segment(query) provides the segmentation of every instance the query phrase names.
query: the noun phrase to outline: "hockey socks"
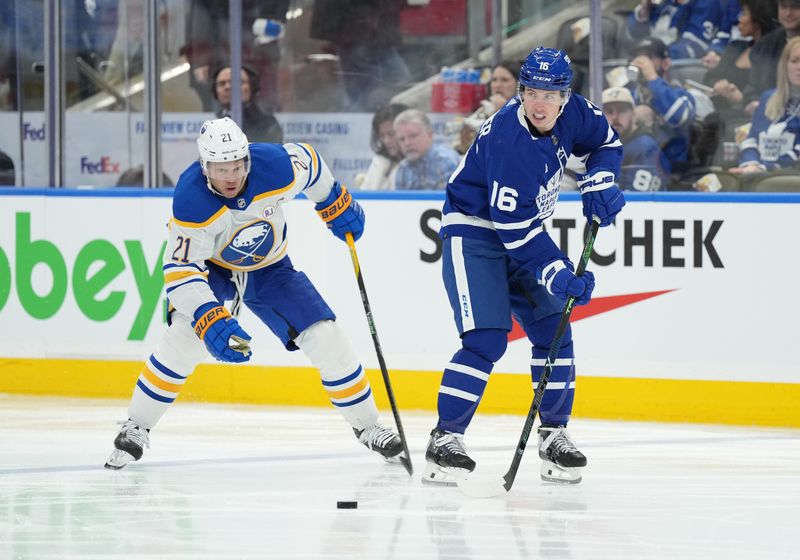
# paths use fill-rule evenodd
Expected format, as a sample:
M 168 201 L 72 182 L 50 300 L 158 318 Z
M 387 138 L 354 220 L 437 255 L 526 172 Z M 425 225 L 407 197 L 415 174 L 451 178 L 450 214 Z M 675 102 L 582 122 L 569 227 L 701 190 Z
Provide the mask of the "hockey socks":
M 316 323 L 302 332 L 294 341 L 306 355 L 315 367 L 319 369 L 322 383 L 332 403 L 354 429 L 360 431 L 378 422 L 378 413 L 368 379 L 347 337 L 335 321 L 325 320 Z
M 463 434 L 473 417 L 484 391 L 494 364 L 463 347 L 453 357 L 445 369 L 439 391 L 438 398 L 439 428 L 448 432 Z
M 575 378 L 573 345 L 571 341 L 559 350 L 548 381 L 546 387 L 540 411 L 542 425 L 563 426 L 567 424 L 570 418 L 574 398 Z M 531 368 L 534 391 L 538 388 L 538 384 L 544 369 L 549 348 L 542 348 L 535 346 L 532 352 Z
M 138 425 L 150 430 L 156 425 L 171 403 L 175 401 L 186 380 L 192 373 L 197 365 L 207 354 L 205 347 L 192 330 L 188 319 L 174 313 L 172 323 L 160 340 L 155 350 L 145 362 L 135 386 L 132 399 L 129 408 L 128 417 Z

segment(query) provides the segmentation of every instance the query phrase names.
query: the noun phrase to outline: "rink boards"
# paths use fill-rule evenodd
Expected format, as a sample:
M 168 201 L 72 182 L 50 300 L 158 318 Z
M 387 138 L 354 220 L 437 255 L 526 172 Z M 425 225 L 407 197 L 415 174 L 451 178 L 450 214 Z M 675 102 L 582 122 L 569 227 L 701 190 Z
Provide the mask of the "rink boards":
M 591 267 L 598 281 L 591 305 L 576 310 L 573 323 L 578 371 L 575 414 L 584 417 L 792 426 L 800 426 L 800 350 L 796 322 L 800 309 L 794 286 L 799 271 L 797 248 L 790 228 L 800 209 L 800 195 L 691 194 L 632 194 L 616 225 L 600 230 Z M 169 193 L 128 191 L 42 191 L 10 189 L 0 194 L 0 392 L 127 398 L 142 364 L 164 327 L 161 255 L 170 208 Z M 367 230 L 357 247 L 377 328 L 399 406 L 410 409 L 434 409 L 441 370 L 459 344 L 440 276 L 441 262 L 437 236 L 443 193 L 359 193 L 367 215 Z M 181 400 L 316 405 L 329 405 L 316 373 L 300 353 L 287 353 L 268 331 L 245 311 L 241 322 L 254 338 L 252 366 L 205 364 L 191 377 L 181 395 Z M 381 377 L 346 245 L 329 234 L 307 200 L 288 204 L 289 252 L 296 267 L 306 272 L 337 314 L 368 370 L 378 402 L 386 405 Z M 525 414 L 530 403 L 529 342 L 516 330 L 511 333 L 508 352 L 496 366 L 480 411 Z M 583 222 L 578 195 L 566 192 L 548 224 L 551 235 L 574 261 L 582 245 Z

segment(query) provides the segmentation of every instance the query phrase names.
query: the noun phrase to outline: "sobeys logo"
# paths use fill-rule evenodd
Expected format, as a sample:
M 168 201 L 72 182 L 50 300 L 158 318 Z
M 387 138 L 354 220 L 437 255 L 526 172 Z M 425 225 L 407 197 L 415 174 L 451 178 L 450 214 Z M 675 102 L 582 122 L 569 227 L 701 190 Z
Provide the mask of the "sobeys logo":
M 122 291 L 112 291 L 102 299 L 97 296 L 130 266 L 139 297 L 139 307 L 128 334 L 128 340 L 137 341 L 144 339 L 161 297 L 163 286 L 162 257 L 166 242 L 162 245 L 157 261 L 149 266 L 146 260 L 141 242 L 137 240 L 124 240 L 125 256 L 109 240 L 96 239 L 89 242 L 80 249 L 72 265 L 71 282 L 73 296 L 80 311 L 90 320 L 105 321 L 115 317 L 128 294 Z M 43 239 L 31 240 L 31 213 L 21 212 L 16 214 L 15 225 L 16 235 L 14 275 L 7 254 L 0 245 L 0 313 L 10 297 L 12 278 L 16 280 L 15 285 L 20 304 L 29 315 L 37 319 L 47 319 L 55 315 L 64 303 L 69 285 L 68 268 L 64 256 L 53 242 Z M 32 287 L 32 271 L 37 265 L 46 266 L 52 274 L 52 284 L 48 294 L 38 294 Z

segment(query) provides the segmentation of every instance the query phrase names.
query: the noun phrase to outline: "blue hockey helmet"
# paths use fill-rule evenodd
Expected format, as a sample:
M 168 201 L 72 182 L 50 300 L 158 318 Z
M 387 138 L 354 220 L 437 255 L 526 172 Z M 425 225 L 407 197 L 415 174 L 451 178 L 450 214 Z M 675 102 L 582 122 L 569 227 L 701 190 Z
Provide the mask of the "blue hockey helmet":
M 571 62 L 568 56 L 563 50 L 541 47 L 535 48 L 525 59 L 520 69 L 519 76 L 520 87 L 526 87 L 544 90 L 559 91 L 569 91 L 573 76 Z

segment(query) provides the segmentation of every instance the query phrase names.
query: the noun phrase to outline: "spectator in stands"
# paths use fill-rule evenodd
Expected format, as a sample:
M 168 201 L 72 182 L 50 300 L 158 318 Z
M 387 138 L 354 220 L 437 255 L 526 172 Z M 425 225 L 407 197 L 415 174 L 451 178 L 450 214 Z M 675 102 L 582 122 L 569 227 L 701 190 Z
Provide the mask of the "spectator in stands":
M 750 54 L 753 47 L 767 34 L 776 28 L 777 7 L 775 0 L 740 0 L 741 9 L 739 13 L 739 29 L 742 36 L 729 42 L 721 56 L 711 51 L 703 58 L 703 62 L 709 69 L 704 80 L 706 84 L 713 87 L 713 101 L 717 112 L 728 112 L 732 110 L 743 114 L 743 91 L 747 84 L 751 68 Z
M 395 186 L 397 190 L 444 190 L 449 177 L 459 164 L 460 156 L 451 146 L 433 143 L 433 132 L 430 120 L 424 112 L 417 109 L 409 109 L 396 116 L 394 123 L 395 133 L 404 159 L 400 162 L 397 173 Z
M 398 166 L 403 157 L 394 128 L 394 120 L 399 114 L 409 108 L 403 104 L 391 104 L 380 108 L 375 113 L 372 120 L 371 147 L 375 153 L 369 167 L 364 175 L 356 178 L 357 186 L 362 190 L 394 190 Z
M 747 138 L 741 143 L 740 166 L 729 171 L 745 174 L 793 166 L 800 160 L 800 37 L 793 37 L 788 41 L 781 54 L 777 69 L 777 88 L 766 92 L 762 96 L 753 118 L 751 128 Z
M 738 38 L 744 36 L 740 31 L 738 27 L 738 22 L 740 11 L 740 0 L 721 0 L 722 9 L 721 21 L 716 34 L 709 46 L 709 50 L 703 58 L 705 58 L 710 55 L 715 55 L 718 62 L 721 54 L 725 49 L 732 38 Z M 773 0 L 767 0 L 773 3 Z
M 338 55 L 350 110 L 371 112 L 388 103 L 392 96 L 409 84 L 411 76 L 408 67 L 398 51 L 402 39 L 399 29 L 399 10 L 406 5 L 404 0 L 317 0 L 314 4 L 310 33 L 311 38 L 329 42 Z
M 143 54 L 145 35 L 145 5 L 143 0 L 131 0 L 127 2 L 120 3 L 117 13 L 117 29 L 107 59 L 104 63 L 103 77 L 110 85 L 116 85 L 121 83 L 135 75 L 142 73 L 144 61 Z
M 280 47 L 277 38 L 281 36 L 290 0 L 242 0 L 242 61 L 257 70 L 260 80 L 256 102 L 265 110 L 274 111 L 279 110 L 277 81 Z M 204 111 L 211 111 L 213 106 L 212 93 L 212 73 L 215 68 L 230 63 L 229 36 L 229 3 L 210 0 L 192 0 L 186 30 L 186 44 L 182 50 L 191 66 L 190 83 L 201 99 Z
M 776 87 L 776 71 L 781 53 L 788 39 L 800 35 L 800 0 L 778 0 L 778 19 L 780 27 L 765 35 L 753 48 L 750 54 L 751 69 L 748 82 L 743 92 L 746 113 L 750 115 L 754 114 L 759 99 L 765 91 L 770 90 Z
M 127 169 L 121 173 L 115 184 L 118 187 L 144 187 L 144 165 L 140 164 Z M 162 171 L 162 179 L 159 186 L 163 188 L 170 188 L 174 187 L 174 183 L 166 173 Z
M 665 190 L 669 184 L 669 175 L 670 165 L 652 134 L 648 129 L 637 125 L 634 115 L 634 100 L 629 90 L 622 87 L 611 87 L 602 92 L 603 112 L 611 125 L 617 132 L 623 145 L 624 156 L 618 185 L 625 190 L 652 191 Z
M 722 8 L 719 0 L 664 0 L 659 3 L 649 0 L 641 0 L 628 19 L 628 31 L 633 40 L 641 40 L 649 37 L 659 39 L 669 46 L 669 56 L 674 59 L 693 58 L 701 58 L 709 49 L 710 44 L 722 22 Z
M 0 150 L 0 186 L 15 186 L 16 182 L 14 164 L 12 159 L 4 152 Z
M 671 61 L 665 44 L 660 39 L 645 39 L 633 49 L 633 58 L 629 64 L 638 69 L 638 80 L 628 86 L 637 105 L 646 105 L 653 109 L 654 116 L 653 133 L 674 172 L 676 163 L 687 162 L 689 151 L 689 138 L 690 128 L 696 116 L 696 110 L 694 98 L 689 92 L 678 84 L 668 83 L 668 72 Z
M 520 62 L 514 61 L 502 61 L 494 66 L 491 71 L 491 79 L 489 87 L 489 98 L 481 101 L 481 105 L 468 117 L 464 121 L 454 147 L 462 156 L 468 150 L 483 122 L 506 104 L 517 92 L 517 84 Z
M 0 1 L 0 81 L 8 84 L 8 103 L 14 110 L 23 107 L 25 111 L 41 111 L 44 106 L 44 75 L 42 62 L 44 58 L 44 0 Z M 82 0 L 60 1 L 62 25 L 61 45 L 62 55 L 61 71 L 63 84 L 62 95 L 67 106 L 95 93 L 97 89 L 79 69 L 77 60 L 81 59 L 92 67 L 101 54 L 96 51 L 95 40 L 95 23 L 89 11 L 90 3 Z M 22 94 L 23 99 L 17 99 L 18 92 Z
M 260 86 L 260 81 L 258 75 L 254 69 L 248 65 L 243 65 L 241 76 L 242 129 L 250 142 L 283 143 L 283 131 L 275 116 L 271 113 L 264 113 L 254 101 Z M 232 71 L 230 66 L 224 66 L 217 69 L 213 76 L 213 95 L 220 105 L 220 109 L 216 115 L 219 119 L 230 115 L 232 92 Z

